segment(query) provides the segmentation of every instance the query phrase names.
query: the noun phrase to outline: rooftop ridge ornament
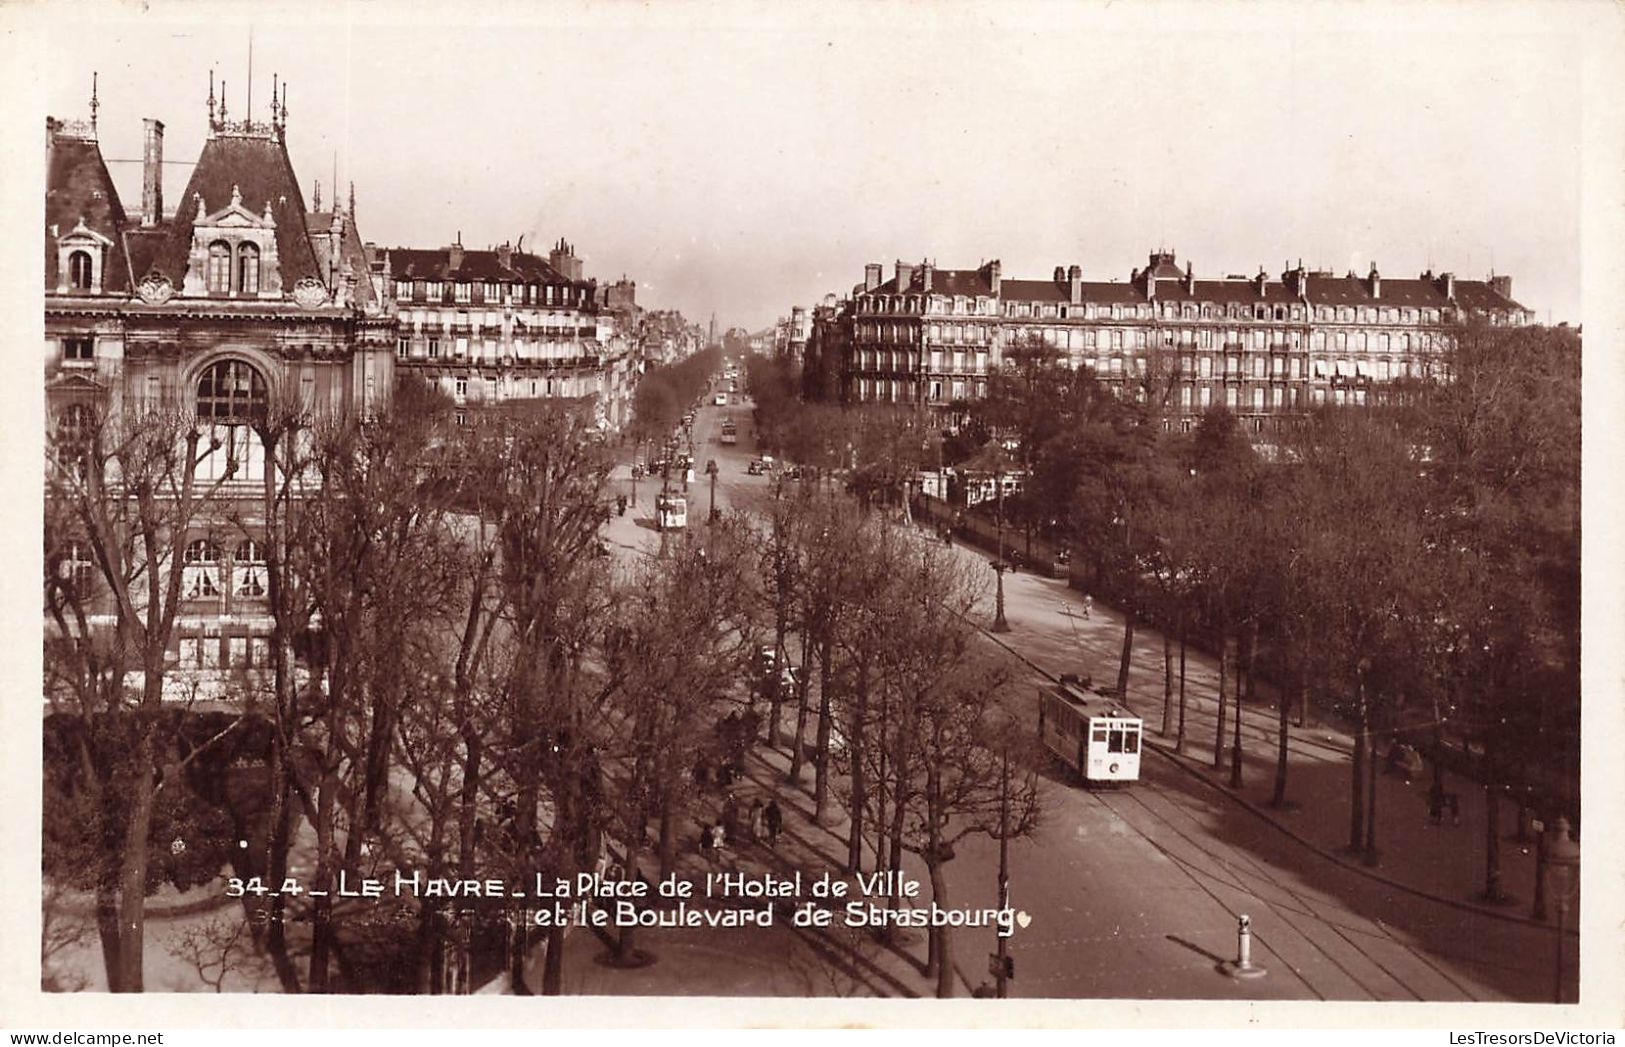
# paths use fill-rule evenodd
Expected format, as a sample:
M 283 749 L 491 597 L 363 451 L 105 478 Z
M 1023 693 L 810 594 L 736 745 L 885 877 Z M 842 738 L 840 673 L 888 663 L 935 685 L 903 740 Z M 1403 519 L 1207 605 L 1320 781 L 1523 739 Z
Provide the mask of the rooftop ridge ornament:
M 212 132 L 218 130 L 218 123 L 216 117 L 216 102 L 214 86 L 214 72 L 211 68 L 209 75 L 210 88 L 207 101 L 209 118 L 209 130 Z
M 90 126 L 93 136 L 97 129 L 97 123 L 99 106 L 98 89 L 98 73 L 93 70 L 93 86 L 92 97 L 89 104 L 90 118 Z

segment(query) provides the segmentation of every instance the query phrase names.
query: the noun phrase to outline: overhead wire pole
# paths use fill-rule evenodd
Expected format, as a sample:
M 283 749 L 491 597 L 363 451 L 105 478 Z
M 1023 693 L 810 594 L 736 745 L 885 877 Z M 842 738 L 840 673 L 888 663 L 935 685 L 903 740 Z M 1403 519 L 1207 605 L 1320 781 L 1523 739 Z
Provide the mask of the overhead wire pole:
M 998 906 L 1001 913 L 1009 908 L 1008 849 L 1009 781 L 1009 741 L 1006 737 L 1001 752 L 1001 777 L 998 894 Z M 1001 928 L 997 938 L 996 983 L 996 998 L 1007 998 L 1011 967 L 1008 952 L 1009 935 Z

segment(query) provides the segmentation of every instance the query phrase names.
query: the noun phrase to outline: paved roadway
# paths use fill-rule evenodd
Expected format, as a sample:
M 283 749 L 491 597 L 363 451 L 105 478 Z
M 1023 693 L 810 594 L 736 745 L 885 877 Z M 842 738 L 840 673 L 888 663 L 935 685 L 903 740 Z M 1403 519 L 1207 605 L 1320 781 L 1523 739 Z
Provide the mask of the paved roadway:
M 1018 973 L 1010 988 L 1013 996 L 1064 998 L 1201 998 L 1444 1001 L 1549 998 L 1554 940 L 1549 930 L 1494 920 L 1393 890 L 1323 858 L 1164 758 L 1147 753 L 1143 781 L 1133 788 L 1095 794 L 1079 788 L 1056 766 L 1042 783 L 1046 818 L 1035 838 L 1011 846 L 1012 902 L 1033 920 L 1011 940 Z M 717 503 L 724 507 L 750 507 L 769 497 L 769 480 L 745 473 L 755 451 L 748 404 L 713 407 L 708 397 L 693 427 L 698 481 L 689 492 L 691 521 L 703 527 L 709 496 L 703 469 L 708 458 L 718 460 Z M 966 840 L 948 871 L 952 907 L 995 904 L 996 842 Z M 653 552 L 659 545 L 651 523 L 654 483 L 639 483 L 638 507 L 610 525 L 611 544 Z M 989 932 L 962 930 L 955 934 L 958 966 L 966 986 L 986 981 L 985 962 L 995 943 Z M 1236 954 L 1236 915 L 1252 917 L 1254 961 L 1269 970 L 1263 979 L 1238 981 L 1220 972 L 1221 964 Z M 739 425 L 739 445 L 726 448 L 714 440 L 723 416 L 730 413 Z M 1035 697 L 1037 679 L 1022 688 Z

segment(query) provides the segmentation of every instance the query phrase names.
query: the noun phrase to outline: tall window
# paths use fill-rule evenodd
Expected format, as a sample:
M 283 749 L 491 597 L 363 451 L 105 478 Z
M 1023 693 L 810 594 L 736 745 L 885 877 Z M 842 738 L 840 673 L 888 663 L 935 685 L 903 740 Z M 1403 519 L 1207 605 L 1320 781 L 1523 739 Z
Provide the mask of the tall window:
M 199 377 L 196 393 L 196 408 L 199 421 L 205 428 L 204 438 L 207 442 L 199 450 L 206 452 L 196 474 L 201 479 L 263 480 L 264 458 L 262 446 L 251 425 L 263 419 L 267 408 L 267 388 L 263 377 L 244 360 L 223 360 L 210 365 Z
M 84 251 L 73 251 L 69 257 L 69 268 L 70 284 L 73 289 L 80 290 L 88 290 L 92 288 L 93 272 L 93 266 L 90 254 Z
M 197 539 L 188 544 L 184 556 L 183 590 L 188 599 L 197 599 L 220 596 L 220 550 L 217 544 L 207 539 Z
M 95 422 L 92 408 L 84 403 L 73 403 L 66 406 L 58 417 L 53 448 L 58 462 L 70 469 L 81 479 L 92 448 Z
M 265 594 L 265 577 L 266 565 L 263 552 L 253 539 L 246 539 L 239 543 L 234 555 L 235 595 L 246 597 L 259 597 Z
M 58 578 L 69 587 L 73 598 L 82 600 L 92 594 L 96 575 L 96 569 L 89 543 L 79 540 L 72 540 L 65 544 L 58 565 Z
M 258 246 L 250 243 L 242 243 L 238 249 L 238 268 L 237 291 L 243 294 L 258 294 L 260 283 L 260 259 Z
M 217 241 L 209 246 L 207 265 L 207 288 L 210 292 L 227 293 L 231 290 L 231 248 L 226 242 Z
M 63 339 L 63 361 L 86 362 L 92 361 L 94 357 L 94 339 L 90 337 L 72 337 Z

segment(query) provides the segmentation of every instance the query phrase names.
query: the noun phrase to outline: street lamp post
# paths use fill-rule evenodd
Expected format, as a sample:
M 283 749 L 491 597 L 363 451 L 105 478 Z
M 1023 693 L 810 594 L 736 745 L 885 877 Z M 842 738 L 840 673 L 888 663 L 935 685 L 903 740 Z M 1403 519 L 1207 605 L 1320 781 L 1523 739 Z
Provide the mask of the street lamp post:
M 1569 836 L 1570 827 L 1566 817 L 1560 815 L 1550 830 L 1550 839 L 1546 848 L 1546 868 L 1550 881 L 1547 893 L 1556 910 L 1556 950 L 1554 992 L 1553 999 L 1556 1004 L 1564 1001 L 1565 918 L 1571 898 L 1578 887 L 1580 848 Z
M 996 575 L 996 606 L 995 617 L 991 630 L 996 633 L 1003 633 L 1011 631 L 1005 616 L 1005 604 L 1002 577 L 1007 565 L 1001 560 L 990 564 Z
M 1000 913 L 1009 909 L 1008 842 L 1009 786 L 1009 764 L 1008 741 L 1002 749 L 1001 764 L 1000 825 L 999 844 L 998 903 Z M 996 984 L 996 998 L 1007 998 L 1009 973 L 1008 946 L 1008 936 L 1002 930 L 997 939 Z
M 706 472 L 710 479 L 710 505 L 708 517 L 708 523 L 714 523 L 718 516 L 715 497 L 717 480 L 719 471 L 716 460 L 712 459 L 707 463 Z

